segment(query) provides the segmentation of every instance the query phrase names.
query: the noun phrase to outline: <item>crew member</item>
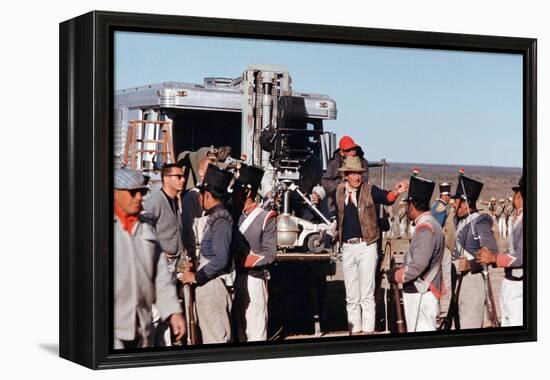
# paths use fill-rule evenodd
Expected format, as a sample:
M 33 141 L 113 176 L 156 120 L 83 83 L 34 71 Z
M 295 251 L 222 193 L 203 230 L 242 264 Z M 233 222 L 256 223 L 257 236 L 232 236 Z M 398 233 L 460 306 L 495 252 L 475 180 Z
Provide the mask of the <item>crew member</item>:
M 184 188 L 185 182 L 183 169 L 176 164 L 165 164 L 161 170 L 162 187 L 159 191 L 152 193 L 144 203 L 144 208 L 146 217 L 150 218 L 155 228 L 158 241 L 163 251 L 167 256 L 171 272 L 175 272 L 175 263 L 178 258 L 184 249 L 181 237 L 181 209 L 179 200 L 179 196 Z
M 175 164 L 165 164 L 161 170 L 162 188 L 148 197 L 144 204 L 145 215 L 151 220 L 155 228 L 157 239 L 163 252 L 167 257 L 169 271 L 172 277 L 172 281 L 176 284 L 176 264 L 180 257 L 185 256 L 183 244 L 181 238 L 181 232 L 180 217 L 181 213 L 180 202 L 180 196 L 185 184 L 183 169 L 179 166 Z M 155 329 L 155 346 L 171 346 L 170 332 L 167 324 L 160 321 L 160 317 L 156 305 L 153 305 L 153 317 Z
M 152 346 L 151 336 L 152 324 L 152 305 L 154 301 L 162 319 L 169 321 L 175 343 L 181 341 L 186 332 L 186 326 L 176 294 L 176 288 L 171 279 L 166 258 L 157 241 L 154 228 L 147 219 L 140 217 L 143 196 L 147 191 L 146 178 L 136 171 L 124 168 L 115 170 L 114 179 L 114 318 L 114 349 L 123 349 L 147 347 Z
M 369 171 L 368 167 L 368 163 L 364 156 L 363 150 L 354 141 L 350 136 L 343 136 L 339 142 L 339 148 L 334 152 L 333 156 L 327 165 L 327 169 L 324 174 L 321 180 L 321 184 L 329 195 L 335 191 L 337 187 L 342 181 L 341 173 L 339 170 L 342 166 L 346 158 L 351 156 L 360 158 L 361 166 L 364 170 L 362 173 L 362 179 L 363 183 L 368 183 L 368 175 Z
M 409 249 L 404 258 L 404 266 L 399 268 L 392 268 L 388 276 L 390 282 L 403 284 L 403 302 L 408 332 L 427 331 L 436 331 L 437 327 L 436 319 L 439 312 L 439 302 L 442 286 L 441 263 L 445 248 L 443 231 L 439 223 L 431 213 L 429 205 L 435 185 L 432 181 L 413 175 L 410 180 L 409 185 L 407 213 L 410 219 L 414 220 L 415 230 Z
M 377 242 L 380 237 L 380 232 L 378 224 L 378 209 L 374 204 L 392 205 L 399 195 L 408 189 L 408 183 L 404 181 L 397 184 L 393 191 L 386 191 L 368 183 L 363 182 L 363 174 L 366 170 L 361 163 L 361 159 L 357 156 L 349 156 L 339 171 L 345 176 L 345 181 L 339 184 L 335 193 L 335 198 L 338 232 L 338 239 L 342 245 L 343 268 L 347 307 L 348 327 L 351 334 L 372 333 L 375 327 L 375 302 L 374 298 L 375 284 L 375 276 L 378 255 L 377 248 Z

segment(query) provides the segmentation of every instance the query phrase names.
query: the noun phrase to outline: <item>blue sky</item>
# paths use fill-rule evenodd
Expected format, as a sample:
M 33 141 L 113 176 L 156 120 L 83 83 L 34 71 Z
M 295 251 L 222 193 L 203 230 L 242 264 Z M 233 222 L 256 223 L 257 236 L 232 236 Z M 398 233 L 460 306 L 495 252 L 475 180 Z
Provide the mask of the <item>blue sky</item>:
M 390 162 L 406 162 L 444 164 L 522 167 L 522 55 L 378 47 L 211 37 L 203 37 L 117 32 L 115 36 L 115 90 L 165 81 L 179 81 L 191 83 L 202 83 L 204 77 L 212 76 L 236 78 L 251 64 L 282 64 L 289 69 L 294 90 L 328 95 L 337 102 L 338 120 L 325 122 L 325 129 L 335 132 L 338 137 L 347 134 L 353 137 L 364 149 L 369 160 L 385 158 Z

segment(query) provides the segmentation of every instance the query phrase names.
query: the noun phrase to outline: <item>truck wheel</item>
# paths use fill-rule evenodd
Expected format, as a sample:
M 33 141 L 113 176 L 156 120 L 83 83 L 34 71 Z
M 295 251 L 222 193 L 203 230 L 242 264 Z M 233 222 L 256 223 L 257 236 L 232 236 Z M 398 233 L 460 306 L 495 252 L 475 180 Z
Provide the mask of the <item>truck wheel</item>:
M 324 242 L 320 235 L 320 234 L 315 233 L 308 236 L 307 245 L 308 250 L 313 253 L 316 254 L 323 252 L 324 248 Z

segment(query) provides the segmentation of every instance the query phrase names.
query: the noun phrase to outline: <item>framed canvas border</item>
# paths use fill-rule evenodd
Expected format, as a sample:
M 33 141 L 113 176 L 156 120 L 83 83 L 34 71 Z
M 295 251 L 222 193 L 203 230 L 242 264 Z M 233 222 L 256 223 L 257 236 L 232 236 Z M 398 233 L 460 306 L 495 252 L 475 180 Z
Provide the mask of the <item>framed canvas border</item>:
M 536 267 L 537 174 L 536 39 L 380 29 L 257 21 L 94 11 L 60 24 L 60 279 L 60 356 L 90 368 L 109 368 L 318 355 L 535 341 L 537 336 Z M 393 335 L 377 335 L 362 337 L 311 339 L 273 344 L 268 342 L 246 345 L 201 346 L 188 350 L 145 350 L 128 353 L 113 353 L 109 348 L 112 341 L 112 241 L 113 107 L 113 36 L 115 31 L 127 31 L 313 42 L 521 54 L 523 58 L 523 170 L 527 187 L 524 216 L 525 230 L 524 249 L 528 254 L 525 261 L 526 274 L 524 284 L 524 327 Z

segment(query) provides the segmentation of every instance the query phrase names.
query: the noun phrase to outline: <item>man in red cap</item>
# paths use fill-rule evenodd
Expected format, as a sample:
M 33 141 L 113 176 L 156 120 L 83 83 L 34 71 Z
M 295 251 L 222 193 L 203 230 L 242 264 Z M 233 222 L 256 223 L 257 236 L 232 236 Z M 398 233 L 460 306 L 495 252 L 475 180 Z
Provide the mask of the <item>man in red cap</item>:
M 332 158 L 328 163 L 327 168 L 321 180 L 321 184 L 328 194 L 333 193 L 342 181 L 342 174 L 338 171 L 342 166 L 346 157 L 353 156 L 358 156 L 361 161 L 361 165 L 364 170 L 362 175 L 363 183 L 368 183 L 368 163 L 364 156 L 363 150 L 354 141 L 350 136 L 343 136 L 339 142 L 339 148 L 334 153 Z

